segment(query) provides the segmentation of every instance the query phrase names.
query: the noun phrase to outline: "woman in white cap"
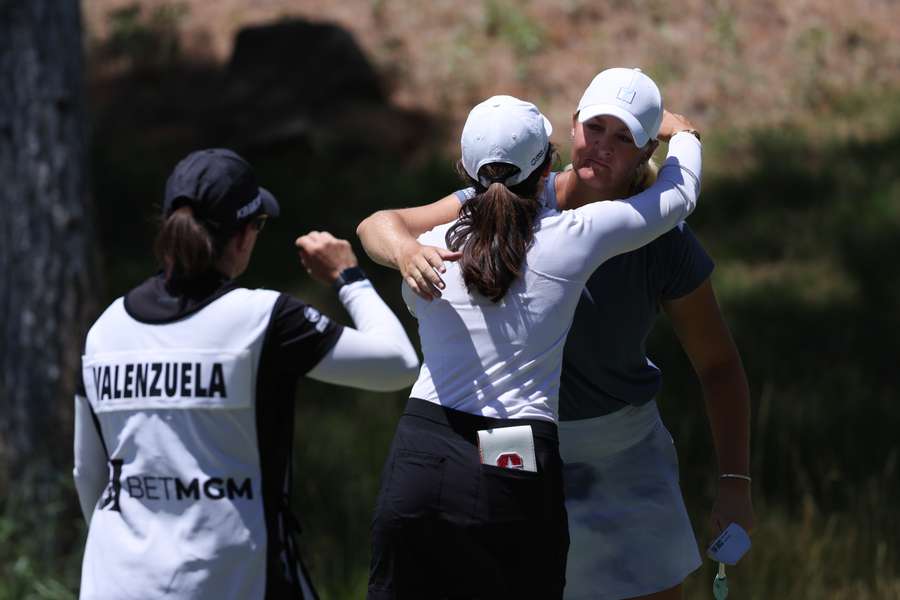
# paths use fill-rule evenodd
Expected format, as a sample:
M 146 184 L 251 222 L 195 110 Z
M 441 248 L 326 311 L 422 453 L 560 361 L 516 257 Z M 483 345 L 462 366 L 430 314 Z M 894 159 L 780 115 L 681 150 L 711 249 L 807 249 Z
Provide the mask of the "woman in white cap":
M 246 269 L 263 225 L 280 211 L 274 196 L 257 184 L 249 164 L 231 150 L 212 149 L 193 152 L 176 166 L 168 181 L 156 251 L 163 270 L 112 303 L 91 327 L 84 347 L 82 384 L 75 402 L 74 476 L 80 502 L 89 527 L 82 568 L 80 597 L 100 600 L 177 598 L 182 599 L 316 598 L 294 549 L 295 520 L 290 512 L 291 453 L 296 382 L 304 374 L 316 380 L 374 390 L 395 390 L 411 384 L 419 363 L 403 328 L 360 270 L 349 243 L 317 231 L 297 239 L 301 260 L 314 279 L 333 284 L 358 329 L 343 327 L 294 297 L 275 291 L 240 287 L 235 280 Z
M 614 255 L 637 248 L 675 226 L 694 208 L 699 188 L 700 144 L 694 135 L 674 132 L 691 128 L 684 119 L 669 115 L 659 137 L 671 140 L 668 157 L 654 186 L 624 201 L 589 204 L 564 214 L 541 205 L 538 199 L 551 165 L 550 125 L 533 104 L 498 95 L 473 108 L 462 132 L 462 166 L 475 190 L 454 221 L 423 234 L 417 242 L 458 260 L 447 265 L 441 297 L 429 303 L 404 288 L 408 306 L 417 318 L 424 357 L 423 366 L 397 430 L 384 470 L 373 526 L 373 552 L 368 598 L 562 598 L 568 542 L 556 421 L 559 379 L 564 341 L 585 282 L 598 265 Z
M 579 302 L 565 348 L 560 391 L 560 447 L 566 466 L 564 473 L 571 542 L 567 573 L 567 599 L 680 598 L 682 580 L 701 563 L 678 483 L 677 460 L 671 438 L 660 419 L 654 398 L 661 384 L 661 372 L 646 355 L 645 342 L 661 306 L 665 309 L 699 377 L 706 401 L 720 469 L 718 496 L 710 521 L 713 535 L 732 521 L 751 529 L 754 520 L 749 485 L 749 392 L 740 357 L 720 313 L 709 278 L 714 264 L 684 222 L 649 244 L 606 261 L 590 277 Z M 629 195 L 651 185 L 657 173 L 649 157 L 656 148 L 657 129 L 663 113 L 660 92 L 651 79 L 638 70 L 615 68 L 600 73 L 587 89 L 572 120 L 573 168 L 547 177 L 541 200 L 545 206 L 569 209 Z M 419 244 L 413 236 L 453 218 L 475 190 L 469 187 L 428 206 L 375 213 L 357 229 L 367 251 L 377 262 L 400 269 L 408 285 L 426 300 L 441 296 L 443 261 L 457 258 L 442 248 Z

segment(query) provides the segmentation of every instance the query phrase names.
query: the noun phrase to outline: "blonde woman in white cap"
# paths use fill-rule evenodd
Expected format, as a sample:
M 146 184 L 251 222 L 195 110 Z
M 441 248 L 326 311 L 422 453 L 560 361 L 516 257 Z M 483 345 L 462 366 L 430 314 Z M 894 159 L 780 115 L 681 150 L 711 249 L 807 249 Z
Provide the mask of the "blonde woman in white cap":
M 671 438 L 661 421 L 654 398 L 660 388 L 661 372 L 646 355 L 645 341 L 662 305 L 700 379 L 712 428 L 720 471 L 718 495 L 710 521 L 713 535 L 733 520 L 750 530 L 754 520 L 749 483 L 749 391 L 739 356 L 720 312 L 709 279 L 714 264 L 684 222 L 649 244 L 606 261 L 592 274 L 582 294 L 565 347 L 560 390 L 560 445 L 565 462 L 566 499 L 572 543 L 567 572 L 566 598 L 612 600 L 628 598 L 680 599 L 682 580 L 701 563 L 678 483 L 677 460 Z M 568 209 L 625 196 L 652 185 L 657 173 L 649 157 L 671 129 L 657 131 L 664 112 L 658 86 L 639 70 L 615 68 L 600 73 L 587 89 L 572 119 L 573 169 L 547 177 L 541 199 L 545 206 Z M 454 218 L 475 189 L 469 187 L 428 206 L 375 213 L 357 230 L 367 251 L 377 262 L 400 269 L 405 281 L 425 300 L 441 296 L 444 261 L 456 258 L 442 248 L 418 244 L 414 235 Z M 700 138 L 688 122 L 676 126 Z
M 700 143 L 694 135 L 674 132 L 691 127 L 684 119 L 669 115 L 660 135 L 671 140 L 668 157 L 654 186 L 624 201 L 589 204 L 564 214 L 541 204 L 538 199 L 551 165 L 550 125 L 534 105 L 508 96 L 495 96 L 472 109 L 462 133 L 462 166 L 474 189 L 455 220 L 421 235 L 417 242 L 455 261 L 447 264 L 441 298 L 430 302 L 414 294 L 415 282 L 408 280 L 403 293 L 417 321 L 425 361 L 397 430 L 384 470 L 373 526 L 373 553 L 368 598 L 562 598 L 568 538 L 556 420 L 564 340 L 586 280 L 605 259 L 639 247 L 672 228 L 692 211 L 697 199 L 701 166 Z
M 754 521 L 749 482 L 749 390 L 740 357 L 719 309 L 710 280 L 714 263 L 685 222 L 646 246 L 602 264 L 588 282 L 567 341 L 561 385 L 560 415 L 561 449 L 566 465 L 565 480 L 572 541 L 566 597 L 572 599 L 681 599 L 683 579 L 702 563 L 679 487 L 677 459 L 671 437 L 660 418 L 655 399 L 661 385 L 661 372 L 646 355 L 645 342 L 661 306 L 668 315 L 702 385 L 719 464 L 718 496 L 709 521 L 713 535 L 733 521 L 751 530 Z M 646 159 L 655 148 L 654 123 L 663 103 L 652 79 L 634 69 L 610 69 L 598 74 L 584 93 L 573 120 L 572 169 L 549 178 L 543 201 L 564 211 L 649 186 L 656 174 L 652 162 Z M 623 148 L 640 151 L 642 159 L 635 168 L 627 164 L 616 169 Z M 598 343 L 597 334 L 605 331 L 610 343 Z

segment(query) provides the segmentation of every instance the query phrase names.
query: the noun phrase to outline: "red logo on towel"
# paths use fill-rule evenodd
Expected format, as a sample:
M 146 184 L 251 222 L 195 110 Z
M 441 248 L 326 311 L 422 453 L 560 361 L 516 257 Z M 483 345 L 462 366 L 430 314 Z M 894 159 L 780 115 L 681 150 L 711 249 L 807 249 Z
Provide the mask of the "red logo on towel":
M 523 470 L 524 468 L 524 462 L 522 456 L 515 452 L 506 452 L 499 455 L 496 462 L 497 466 L 504 468 Z

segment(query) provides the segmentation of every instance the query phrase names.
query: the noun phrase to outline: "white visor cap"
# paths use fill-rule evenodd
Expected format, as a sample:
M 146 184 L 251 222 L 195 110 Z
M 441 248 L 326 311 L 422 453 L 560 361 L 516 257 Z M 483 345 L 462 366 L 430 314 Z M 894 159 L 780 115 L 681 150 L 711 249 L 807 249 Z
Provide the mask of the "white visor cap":
M 653 80 L 637 68 L 612 68 L 603 71 L 596 76 L 587 88 L 578 105 L 578 121 L 583 123 L 594 117 L 601 115 L 610 115 L 623 121 L 630 131 L 638 148 L 644 147 L 649 139 L 656 139 L 663 116 L 663 105 L 659 89 Z
M 492 183 L 486 178 L 479 178 L 478 172 L 485 165 L 493 163 L 503 163 L 515 166 L 520 170 L 502 183 L 508 186 L 518 184 L 527 178 L 545 159 L 553 127 L 534 104 L 506 95 L 498 95 L 481 102 L 470 111 L 461 135 L 462 164 L 468 175 L 486 187 Z

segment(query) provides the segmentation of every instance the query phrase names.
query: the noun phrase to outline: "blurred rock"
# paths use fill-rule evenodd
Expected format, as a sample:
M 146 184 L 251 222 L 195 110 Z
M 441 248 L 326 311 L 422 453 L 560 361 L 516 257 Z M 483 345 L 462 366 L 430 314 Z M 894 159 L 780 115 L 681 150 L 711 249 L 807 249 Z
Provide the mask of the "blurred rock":
M 224 127 L 240 145 L 269 146 L 303 140 L 315 148 L 332 147 L 365 149 L 387 146 L 386 150 L 405 151 L 413 149 L 420 140 L 418 133 L 428 120 L 423 113 L 399 110 L 390 105 L 379 76 L 351 34 L 341 27 L 330 24 L 293 20 L 244 28 L 237 35 L 233 54 L 225 70 L 222 121 L 216 128 Z

